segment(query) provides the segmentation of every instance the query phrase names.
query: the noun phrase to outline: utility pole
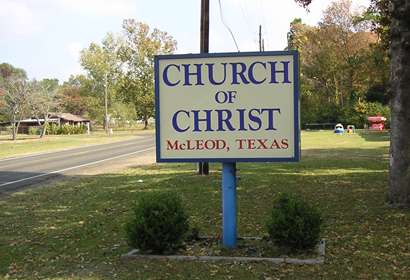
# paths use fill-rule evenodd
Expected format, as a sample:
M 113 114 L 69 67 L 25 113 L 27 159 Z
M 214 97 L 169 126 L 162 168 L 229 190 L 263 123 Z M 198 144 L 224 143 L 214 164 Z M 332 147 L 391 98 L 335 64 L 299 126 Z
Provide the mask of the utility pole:
M 201 0 L 201 12 L 200 33 L 200 53 L 208 53 L 209 51 L 209 0 Z M 207 162 L 199 162 L 198 165 L 198 173 L 201 175 L 208 175 L 209 173 L 209 163 Z
M 259 25 L 259 51 L 262 51 L 262 27 L 263 26 Z
M 104 89 L 104 101 L 105 109 L 104 124 L 104 128 L 107 135 L 111 135 L 109 133 L 109 126 L 108 109 L 108 74 L 105 74 Z
M 200 35 L 200 53 L 208 53 L 209 51 L 209 0 L 201 0 L 201 14 Z

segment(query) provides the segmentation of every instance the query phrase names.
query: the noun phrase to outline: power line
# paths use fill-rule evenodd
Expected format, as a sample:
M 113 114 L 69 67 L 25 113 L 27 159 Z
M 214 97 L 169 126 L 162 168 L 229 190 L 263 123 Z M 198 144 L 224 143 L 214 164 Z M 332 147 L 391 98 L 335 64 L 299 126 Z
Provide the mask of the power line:
M 244 5 L 246 4 L 242 2 L 244 1 L 242 0 L 240 0 L 239 3 L 241 10 L 244 20 L 245 24 L 246 23 L 248 30 L 252 35 L 253 33 L 253 32 L 249 19 L 249 17 L 245 11 Z
M 244 20 L 243 22 L 245 23 L 253 42 L 257 44 L 258 42 L 258 36 L 255 37 L 254 30 L 254 26 L 255 20 L 251 21 L 248 13 L 249 9 L 246 4 L 248 2 L 245 0 L 238 0 Z M 260 17 L 255 17 L 258 18 Z M 254 1 L 256 0 L 252 0 Z
M 223 16 L 221 1 L 219 0 L 218 0 L 220 13 L 220 17 L 223 24 L 227 29 L 231 35 L 232 38 L 235 44 L 237 51 L 240 52 L 239 48 L 234 35 L 232 31 L 229 26 L 225 23 Z

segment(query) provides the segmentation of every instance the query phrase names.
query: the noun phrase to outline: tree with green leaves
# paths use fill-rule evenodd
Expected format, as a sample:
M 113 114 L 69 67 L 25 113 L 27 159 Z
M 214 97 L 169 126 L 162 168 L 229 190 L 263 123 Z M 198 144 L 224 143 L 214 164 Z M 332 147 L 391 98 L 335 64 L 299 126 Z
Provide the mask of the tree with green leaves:
M 120 80 L 118 90 L 121 97 L 125 102 L 133 103 L 138 117 L 144 121 L 144 128 L 147 128 L 149 118 L 154 116 L 154 56 L 161 54 L 169 54 L 175 51 L 176 47 L 176 41 L 169 35 L 165 32 L 155 29 L 151 31 L 148 25 L 143 23 L 137 22 L 132 19 L 124 20 L 123 28 L 125 39 L 119 53 L 122 62 L 125 70 Z
M 389 200 L 391 204 L 410 207 L 410 105 L 410 85 L 408 81 L 410 80 L 410 21 L 410 0 L 373 0 L 372 3 L 379 7 L 379 12 L 386 19 L 376 22 L 385 30 L 390 29 L 389 33 L 391 64 L 390 86 L 391 98 L 391 111 L 392 115 L 391 124 L 390 169 L 390 175 Z M 312 0 L 295 0 L 305 6 L 308 6 Z M 377 5 L 379 2 L 381 6 Z
M 45 137 L 47 128 L 48 125 L 50 112 L 53 110 L 57 110 L 58 103 L 57 96 L 57 92 L 59 87 L 59 83 L 57 79 L 44 79 L 40 81 L 33 81 L 32 93 L 30 95 L 28 100 L 28 104 L 30 108 L 31 116 L 36 118 L 41 129 L 40 138 Z M 44 122 L 41 124 L 40 118 Z
M 317 27 L 304 24 L 300 19 L 295 19 L 291 24 L 290 32 L 288 34 L 288 49 L 296 49 L 300 52 L 301 66 L 301 93 L 302 123 L 319 123 L 348 122 L 357 126 L 363 126 L 367 121 L 363 114 L 363 110 L 359 113 L 355 108 L 358 103 L 365 102 L 367 98 L 367 92 L 384 82 L 388 71 L 383 59 L 379 60 L 376 52 L 378 44 L 376 35 L 368 30 L 365 25 L 356 23 L 357 12 L 353 11 L 349 0 L 341 0 L 331 3 L 324 12 L 322 20 Z
M 21 120 L 29 114 L 29 108 L 28 103 L 30 95 L 32 92 L 32 87 L 30 83 L 25 79 L 16 77 L 9 77 L 0 83 L 0 92 L 2 93 L 0 102 L 2 105 L 0 109 L 1 113 L 5 116 L 6 120 L 11 123 L 12 129 L 12 140 L 16 140 Z
M 93 91 L 99 92 L 104 108 L 104 128 L 108 134 L 109 128 L 109 106 L 115 94 L 116 83 L 119 77 L 121 65 L 118 59 L 118 50 L 121 45 L 119 41 L 120 39 L 109 33 L 103 40 L 101 45 L 93 43 L 86 49 L 82 50 L 80 59 L 82 67 L 87 71 L 88 76 L 93 82 Z
M 77 75 L 75 76 L 70 76 L 69 80 L 64 82 L 59 88 L 58 93 L 59 107 L 63 112 L 67 112 L 73 114 L 83 116 L 87 114 L 90 118 L 90 113 L 93 118 L 98 118 L 97 114 L 93 114 L 95 109 L 99 108 L 91 105 L 93 105 L 92 99 L 98 99 L 92 94 L 91 85 L 91 81 L 87 79 L 84 75 Z
M 390 6 L 391 4 L 391 0 L 371 0 L 370 5 L 366 12 L 365 12 L 361 20 L 366 20 L 370 22 L 372 26 L 372 30 L 378 34 L 380 38 L 383 48 L 387 50 L 389 47 L 391 42 L 390 37 L 390 27 L 392 18 Z
M 15 67 L 12 65 L 8 63 L 1 63 L 0 66 L 0 108 L 2 108 L 7 105 L 5 105 L 4 97 L 5 93 L 1 90 L 1 84 L 5 82 L 6 82 L 7 79 L 17 79 L 15 78 L 23 79 L 27 79 L 27 77 L 26 72 L 22 69 Z M 0 110 L 0 122 L 3 121 L 7 121 L 8 117 L 3 113 L 1 112 L 5 110 Z
M 0 82 L 3 80 L 14 77 L 15 78 L 27 79 L 27 75 L 25 71 L 23 69 L 15 67 L 12 65 L 8 63 L 1 63 L 0 66 Z

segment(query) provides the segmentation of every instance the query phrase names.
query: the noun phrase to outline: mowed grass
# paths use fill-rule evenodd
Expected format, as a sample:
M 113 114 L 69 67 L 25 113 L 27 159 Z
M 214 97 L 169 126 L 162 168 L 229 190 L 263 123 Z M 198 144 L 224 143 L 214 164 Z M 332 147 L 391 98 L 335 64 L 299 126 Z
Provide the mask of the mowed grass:
M 12 141 L 9 135 L 0 135 L 0 158 L 19 156 L 28 154 L 53 151 L 70 148 L 81 147 L 79 146 L 102 144 L 125 140 L 130 139 L 138 134 L 149 133 L 154 133 L 150 130 L 134 129 L 136 130 L 130 130 L 114 131 L 114 134 L 109 136 L 102 130 L 94 131 L 89 135 L 85 134 L 79 135 L 48 135 L 42 138 L 36 135 L 19 135 L 16 141 Z
M 0 277 L 13 279 L 248 279 L 410 279 L 410 214 L 408 210 L 390 208 L 386 203 L 388 171 L 388 134 L 335 135 L 330 132 L 309 132 L 302 135 L 302 162 L 295 164 L 239 164 L 238 201 L 238 230 L 240 236 L 262 236 L 266 234 L 265 222 L 271 206 L 272 197 L 279 192 L 290 192 L 299 194 L 322 211 L 325 220 L 322 237 L 327 241 L 326 261 L 324 265 L 275 265 L 268 263 L 219 263 L 146 260 L 121 263 L 120 256 L 129 250 L 125 240 L 124 225 L 132 213 L 131 208 L 136 198 L 143 192 L 162 191 L 174 191 L 180 194 L 189 213 L 191 224 L 199 228 L 203 235 L 220 236 L 221 217 L 220 164 L 212 164 L 210 176 L 196 176 L 194 164 L 163 164 L 125 170 L 121 173 L 78 178 L 72 181 L 16 194 L 0 201 Z

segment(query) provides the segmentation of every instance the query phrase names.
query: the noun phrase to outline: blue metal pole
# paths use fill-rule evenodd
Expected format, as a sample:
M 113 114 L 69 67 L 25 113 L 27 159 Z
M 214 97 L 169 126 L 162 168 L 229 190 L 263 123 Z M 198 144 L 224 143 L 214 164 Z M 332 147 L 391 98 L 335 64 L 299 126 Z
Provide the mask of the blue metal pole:
M 222 199 L 223 221 L 223 244 L 225 247 L 232 248 L 236 247 L 237 237 L 237 216 L 236 209 L 237 211 L 236 198 L 236 170 L 235 163 L 223 163 L 222 182 Z

